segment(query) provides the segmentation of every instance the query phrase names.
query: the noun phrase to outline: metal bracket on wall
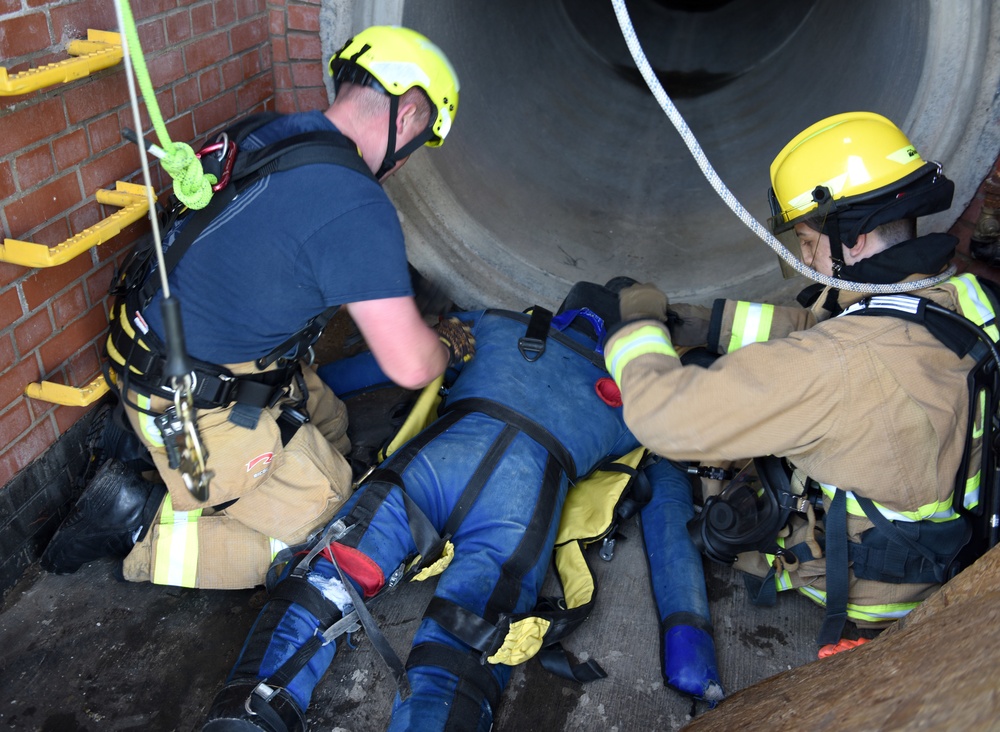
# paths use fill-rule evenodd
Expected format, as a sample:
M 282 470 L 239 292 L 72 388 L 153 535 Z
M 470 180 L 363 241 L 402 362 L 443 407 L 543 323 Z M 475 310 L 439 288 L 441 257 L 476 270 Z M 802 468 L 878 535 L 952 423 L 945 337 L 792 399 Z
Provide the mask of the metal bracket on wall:
M 122 39 L 120 33 L 88 29 L 88 40 L 72 40 L 67 45 L 67 51 L 73 58 L 68 59 L 9 75 L 5 66 L 0 68 L 0 96 L 21 95 L 54 85 L 67 83 L 88 76 L 97 71 L 113 66 L 123 59 Z
M 119 206 L 119 210 L 76 235 L 57 245 L 50 247 L 45 245 L 5 238 L 0 248 L 0 261 L 34 268 L 49 267 L 64 263 L 117 235 L 122 229 L 147 215 L 149 205 L 146 186 L 117 181 L 115 191 L 102 189 L 96 190 L 96 201 L 101 204 Z
M 74 387 L 47 381 L 29 383 L 24 391 L 25 395 L 33 399 L 66 406 L 88 406 L 109 392 L 109 385 L 102 374 L 83 387 Z

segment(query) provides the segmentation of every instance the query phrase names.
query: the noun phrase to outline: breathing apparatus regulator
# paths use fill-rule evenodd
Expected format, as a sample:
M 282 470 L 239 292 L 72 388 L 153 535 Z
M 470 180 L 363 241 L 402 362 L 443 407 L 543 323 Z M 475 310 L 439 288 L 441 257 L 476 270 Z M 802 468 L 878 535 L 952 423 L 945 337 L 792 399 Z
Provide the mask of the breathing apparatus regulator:
M 834 277 L 869 281 L 858 265 L 845 265 L 843 248 L 854 248 L 859 236 L 890 222 L 938 213 L 950 207 L 955 185 L 944 176 L 940 164 L 924 161 L 906 135 L 887 118 L 871 112 L 850 112 L 823 119 L 802 131 L 785 146 L 772 162 L 770 169 L 771 187 L 768 192 L 771 215 L 769 225 L 775 235 L 790 231 L 801 222 L 829 237 Z
M 454 69 L 440 48 L 418 32 L 398 26 L 372 26 L 354 35 L 330 59 L 329 72 L 333 79 L 335 94 L 343 82 L 365 86 L 388 96 L 391 101 L 386 155 L 376 175 L 381 180 L 395 165 L 422 145 L 437 147 L 442 145 L 453 124 L 459 97 L 459 81 Z M 401 95 L 415 87 L 422 90 L 430 103 L 431 114 L 427 127 L 403 147 L 396 149 L 396 119 Z
M 740 553 L 754 551 L 780 553 L 776 538 L 793 511 L 803 513 L 807 510 L 808 497 L 792 493 L 788 472 L 782 459 L 772 456 L 766 456 L 749 461 L 719 495 L 707 498 L 701 511 L 687 525 L 688 532 L 695 547 L 714 561 L 724 564 L 732 564 Z

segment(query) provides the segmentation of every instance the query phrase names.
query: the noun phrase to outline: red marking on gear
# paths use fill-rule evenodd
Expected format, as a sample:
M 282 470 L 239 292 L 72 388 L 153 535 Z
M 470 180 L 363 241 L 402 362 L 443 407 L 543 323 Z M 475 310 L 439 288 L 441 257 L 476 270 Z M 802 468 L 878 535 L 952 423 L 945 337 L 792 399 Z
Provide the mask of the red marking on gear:
M 371 558 L 354 548 L 342 545 L 334 542 L 320 553 L 333 561 L 352 579 L 360 585 L 364 598 L 369 598 L 375 595 L 385 584 L 384 574 L 381 569 Z
M 615 408 L 622 406 L 622 399 L 620 390 L 616 383 L 610 377 L 601 377 L 595 384 L 595 390 L 600 399 L 606 404 Z

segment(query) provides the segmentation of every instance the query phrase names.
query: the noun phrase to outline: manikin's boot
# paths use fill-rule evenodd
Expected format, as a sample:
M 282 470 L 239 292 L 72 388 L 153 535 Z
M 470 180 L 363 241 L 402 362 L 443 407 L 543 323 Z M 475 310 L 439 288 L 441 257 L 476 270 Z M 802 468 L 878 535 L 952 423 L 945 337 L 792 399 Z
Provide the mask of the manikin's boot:
M 276 585 L 255 623 L 223 690 L 216 696 L 203 727 L 203 732 L 302 732 L 306 729 L 305 714 L 314 688 L 329 666 L 336 654 L 336 642 L 321 635 L 354 608 L 353 604 L 332 563 L 321 557 L 314 560 L 310 570 L 287 570 L 285 575 Z
M 137 472 L 112 458 L 103 464 L 78 500 L 73 510 L 59 528 L 41 557 L 41 566 L 48 571 L 58 574 L 74 573 L 82 564 L 104 557 L 125 557 L 148 530 L 166 493 L 165 486 L 147 481 Z

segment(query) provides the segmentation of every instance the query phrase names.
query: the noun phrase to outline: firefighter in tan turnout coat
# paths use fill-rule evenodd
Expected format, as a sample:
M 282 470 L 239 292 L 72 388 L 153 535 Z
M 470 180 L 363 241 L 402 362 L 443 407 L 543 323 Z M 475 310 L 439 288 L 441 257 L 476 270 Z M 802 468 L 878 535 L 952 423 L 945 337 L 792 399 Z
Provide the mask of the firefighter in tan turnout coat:
M 621 292 L 622 327 L 610 336 L 605 347 L 607 367 L 622 391 L 626 424 L 649 449 L 672 459 L 710 463 L 767 455 L 785 458 L 787 492 L 793 496 L 789 519 L 754 538 L 752 512 L 763 508 L 733 503 L 708 521 L 708 544 L 716 530 L 733 541 L 732 551 L 706 546 L 707 553 L 761 579 L 747 582 L 756 600 L 771 602 L 778 590 L 797 589 L 828 609 L 820 644 L 838 642 L 846 618 L 861 626 L 877 626 L 905 615 L 947 579 L 955 558 L 970 539 L 970 521 L 963 512 L 978 501 L 983 406 L 977 408 L 970 432 L 970 376 L 976 354 L 961 356 L 919 319 L 923 297 L 978 324 L 995 340 L 994 307 L 982 282 L 965 273 L 907 294 L 876 297 L 813 285 L 808 308 L 718 300 L 712 309 L 684 307 L 705 325 L 701 338 L 688 342 L 692 328 L 671 332 L 665 324 L 667 299 L 653 284 L 635 285 Z M 948 208 L 954 189 L 936 164 L 923 161 L 901 131 L 887 119 L 870 113 L 849 113 L 820 121 L 792 140 L 771 164 L 773 227 L 777 233 L 795 228 L 805 264 L 828 276 L 869 283 L 915 281 L 943 272 L 954 254 L 956 240 L 944 234 L 915 236 L 915 218 Z M 683 365 L 676 348 L 700 344 L 719 357 L 706 368 Z M 935 329 L 954 335 L 962 326 Z

